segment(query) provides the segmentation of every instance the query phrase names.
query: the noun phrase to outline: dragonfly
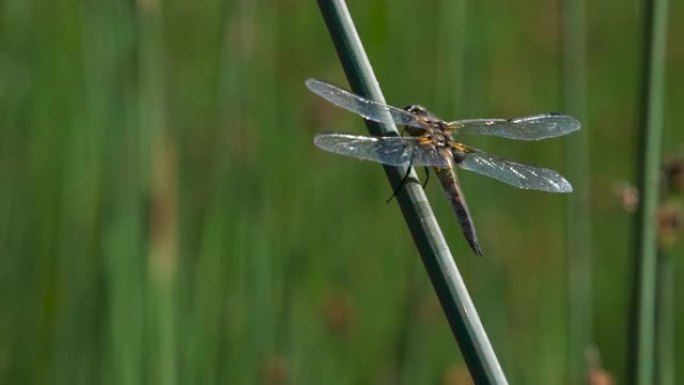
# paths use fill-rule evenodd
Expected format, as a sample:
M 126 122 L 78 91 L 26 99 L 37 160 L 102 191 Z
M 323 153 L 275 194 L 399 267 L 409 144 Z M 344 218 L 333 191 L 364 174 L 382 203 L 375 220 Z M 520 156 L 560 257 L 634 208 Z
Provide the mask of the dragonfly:
M 520 188 L 556 193 L 572 193 L 572 186 L 563 176 L 553 170 L 522 164 L 496 156 L 466 145 L 456 139 L 461 135 L 486 135 L 518 140 L 538 140 L 562 136 L 580 129 L 581 123 L 571 116 L 557 113 L 542 114 L 508 119 L 472 119 L 452 121 L 445 121 L 439 118 L 420 105 L 411 105 L 402 109 L 359 96 L 322 80 L 308 79 L 305 83 L 308 89 L 334 105 L 352 112 L 367 120 L 404 126 L 407 136 L 367 136 L 342 133 L 318 133 L 314 139 L 315 145 L 325 151 L 397 167 L 408 167 L 405 175 L 394 192 L 393 197 L 404 184 L 413 166 L 431 167 L 438 178 L 453 210 L 466 241 L 475 254 L 484 255 L 456 172 L 456 167 L 483 175 Z

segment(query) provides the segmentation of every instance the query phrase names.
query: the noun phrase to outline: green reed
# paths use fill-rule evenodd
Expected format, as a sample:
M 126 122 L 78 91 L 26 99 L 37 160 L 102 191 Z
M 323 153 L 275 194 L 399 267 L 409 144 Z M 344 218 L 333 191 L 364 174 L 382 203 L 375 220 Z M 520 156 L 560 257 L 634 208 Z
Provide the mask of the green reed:
M 566 247 L 568 298 L 568 359 L 570 383 L 580 383 L 585 380 L 588 368 L 585 362 L 585 354 L 592 344 L 592 273 L 591 242 L 592 226 L 590 212 L 591 175 L 590 170 L 589 135 L 591 128 L 587 126 L 587 93 L 586 24 L 584 0 L 564 0 L 562 4 L 561 23 L 562 27 L 561 40 L 562 45 L 563 89 L 564 111 L 578 118 L 583 124 L 582 130 L 564 139 L 568 179 L 573 181 L 574 193 L 567 197 Z
M 665 66 L 667 27 L 667 0 L 649 0 L 644 2 L 643 13 L 644 17 L 643 30 L 642 75 L 639 129 L 638 185 L 640 193 L 640 201 L 635 229 L 635 246 L 634 285 L 630 323 L 630 343 L 628 353 L 628 379 L 630 384 L 643 385 L 652 384 L 654 380 L 655 336 L 655 319 L 657 284 L 656 280 L 657 268 L 657 212 L 660 190 L 661 139 L 663 123 Z

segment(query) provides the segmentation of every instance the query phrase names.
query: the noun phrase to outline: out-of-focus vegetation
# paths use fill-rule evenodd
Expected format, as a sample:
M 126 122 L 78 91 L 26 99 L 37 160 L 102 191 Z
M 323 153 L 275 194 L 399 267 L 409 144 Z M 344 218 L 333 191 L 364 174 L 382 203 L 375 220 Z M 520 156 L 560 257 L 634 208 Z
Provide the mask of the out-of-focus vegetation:
M 405 383 L 467 383 L 468 374 L 396 205 L 382 203 L 392 193 L 380 166 L 319 152 L 311 138 L 319 129 L 364 133 L 366 128 L 357 117 L 329 106 L 303 88 L 306 77 L 320 77 L 345 86 L 341 68 L 314 1 L 165 1 L 110 2 L 5 0 L 0 9 L 0 382 L 11 384 L 264 383 L 268 384 Z M 449 0 L 422 3 L 398 1 L 349 1 L 350 8 L 388 102 L 401 106 L 418 101 L 445 118 L 517 116 L 562 109 L 560 3 L 540 0 L 466 2 Z M 563 383 L 568 376 L 568 326 L 565 232 L 566 196 L 523 191 L 466 172 L 460 174 L 486 255 L 478 259 L 468 250 L 437 182 L 426 188 L 493 344 L 511 384 Z M 641 18 L 638 5 L 612 1 L 587 2 L 587 129 L 590 143 L 594 339 L 605 369 L 624 381 L 632 252 L 631 214 L 624 211 L 616 189 L 635 177 L 636 111 L 639 95 Z M 669 23 L 664 154 L 684 152 L 684 109 L 684 24 Z M 468 142 L 489 152 L 562 171 L 567 169 L 562 138 L 532 144 L 476 137 Z M 671 2 L 670 20 L 683 19 L 684 2 Z M 673 250 L 674 278 L 683 275 L 681 251 Z M 675 357 L 684 355 L 684 335 L 675 334 Z M 676 306 L 676 326 L 684 323 L 684 307 Z M 684 378 L 684 366 L 679 365 L 676 378 Z

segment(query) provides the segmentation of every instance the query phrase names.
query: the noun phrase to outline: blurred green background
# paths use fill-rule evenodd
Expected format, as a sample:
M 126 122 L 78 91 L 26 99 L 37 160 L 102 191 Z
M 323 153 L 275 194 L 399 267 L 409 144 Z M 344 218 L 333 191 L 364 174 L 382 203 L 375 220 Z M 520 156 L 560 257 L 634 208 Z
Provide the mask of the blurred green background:
M 320 130 L 366 133 L 361 119 L 330 106 L 304 88 L 304 79 L 315 76 L 348 87 L 315 1 L 139 1 L 3 0 L 0 9 L 0 384 L 205 384 L 468 384 L 469 376 L 396 203 L 383 204 L 392 191 L 380 166 L 319 152 L 311 139 Z M 504 117 L 567 110 L 564 95 L 561 28 L 562 3 L 554 0 L 348 1 L 351 11 L 388 102 L 399 106 L 419 102 L 445 118 Z M 632 285 L 632 215 L 624 210 L 616 190 L 635 178 L 642 16 L 638 2 L 587 1 L 586 14 L 587 101 L 583 122 L 590 153 L 572 153 L 564 138 L 535 143 L 473 137 L 468 143 L 501 156 L 558 170 L 575 183 L 590 183 L 592 305 L 584 311 L 605 368 L 621 383 L 625 378 L 628 298 Z M 516 384 L 563 384 L 573 379 L 569 339 L 568 272 L 567 234 L 575 231 L 567 220 L 568 196 L 522 191 L 477 175 L 460 173 L 486 257 L 477 259 L 466 245 L 437 182 L 431 182 L 427 192 L 509 381 Z M 684 2 L 670 2 L 664 154 L 684 152 L 684 44 Z M 573 158 L 590 159 L 590 174 L 572 175 Z M 684 334 L 677 333 L 678 362 L 682 363 Z M 677 328 L 684 326 L 684 308 L 678 304 Z M 676 251 L 677 278 L 684 272 Z M 684 365 L 678 365 L 678 378 L 684 378 Z

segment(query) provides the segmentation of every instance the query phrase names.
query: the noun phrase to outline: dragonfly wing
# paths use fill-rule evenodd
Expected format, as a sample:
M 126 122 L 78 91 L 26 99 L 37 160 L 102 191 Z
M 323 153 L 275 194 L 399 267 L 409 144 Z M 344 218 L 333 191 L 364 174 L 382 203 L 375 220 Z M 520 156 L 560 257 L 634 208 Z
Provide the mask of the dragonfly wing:
M 475 119 L 455 121 L 448 124 L 456 134 L 471 134 L 488 135 L 520 140 L 536 140 L 550 138 L 565 135 L 580 129 L 581 125 L 580 122 L 571 116 L 562 114 L 543 114 L 531 116 L 514 118 L 510 119 Z
M 308 79 L 305 83 L 309 90 L 331 103 L 337 106 L 360 115 L 365 119 L 383 123 L 406 125 L 418 127 L 424 127 L 415 115 L 401 109 L 366 99 L 326 82 L 315 79 Z
M 550 169 L 535 167 L 511 161 L 471 148 L 466 148 L 467 152 L 463 156 L 463 160 L 458 163 L 458 166 L 463 169 L 472 171 L 524 189 L 531 189 L 549 192 L 567 193 L 572 192 L 572 186 L 565 178 L 558 173 Z
M 360 159 L 373 161 L 392 166 L 407 166 L 411 164 L 415 166 L 435 166 L 446 167 L 450 166 L 450 159 L 442 154 L 429 144 L 423 144 L 418 137 L 373 137 L 352 135 L 336 133 L 317 134 L 314 141 L 317 147 L 327 151 Z

